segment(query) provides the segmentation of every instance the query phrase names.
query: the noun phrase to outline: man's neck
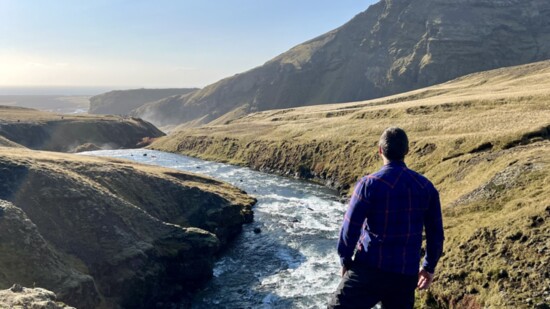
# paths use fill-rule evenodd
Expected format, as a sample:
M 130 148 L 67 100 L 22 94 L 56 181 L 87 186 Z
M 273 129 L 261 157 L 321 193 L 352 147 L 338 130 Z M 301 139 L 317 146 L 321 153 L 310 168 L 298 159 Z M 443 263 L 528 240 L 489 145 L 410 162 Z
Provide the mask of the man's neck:
M 390 160 L 385 157 L 382 153 L 381 150 L 379 153 L 381 157 L 383 160 L 384 165 L 389 165 L 387 164 L 393 163 L 404 164 L 404 160 Z

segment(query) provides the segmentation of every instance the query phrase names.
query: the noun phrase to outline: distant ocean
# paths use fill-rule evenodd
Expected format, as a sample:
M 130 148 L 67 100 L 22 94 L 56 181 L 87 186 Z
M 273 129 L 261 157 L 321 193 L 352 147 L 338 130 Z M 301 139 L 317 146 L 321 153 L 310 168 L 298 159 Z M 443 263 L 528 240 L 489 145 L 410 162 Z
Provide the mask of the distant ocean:
M 110 91 L 116 89 L 111 87 L 10 87 L 0 86 L 0 95 L 48 95 L 71 96 L 89 96 L 96 95 Z

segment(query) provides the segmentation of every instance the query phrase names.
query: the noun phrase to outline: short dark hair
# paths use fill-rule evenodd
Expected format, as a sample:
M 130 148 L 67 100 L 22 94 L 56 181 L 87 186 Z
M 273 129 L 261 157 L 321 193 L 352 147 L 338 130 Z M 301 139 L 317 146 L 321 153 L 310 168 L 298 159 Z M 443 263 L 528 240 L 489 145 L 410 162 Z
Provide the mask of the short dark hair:
M 396 127 L 388 127 L 382 134 L 379 141 L 379 146 L 383 155 L 390 161 L 402 161 L 407 153 L 409 149 L 408 142 L 408 138 L 404 130 L 400 128 Z

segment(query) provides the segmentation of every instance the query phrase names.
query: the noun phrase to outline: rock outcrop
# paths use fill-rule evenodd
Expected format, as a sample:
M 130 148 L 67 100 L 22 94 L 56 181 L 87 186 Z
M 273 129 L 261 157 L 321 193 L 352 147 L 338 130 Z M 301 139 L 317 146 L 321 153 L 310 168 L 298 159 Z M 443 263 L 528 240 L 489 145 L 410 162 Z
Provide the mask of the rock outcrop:
M 140 107 L 148 103 L 154 102 L 158 100 L 172 96 L 183 95 L 197 91 L 197 88 L 177 88 L 173 89 L 143 89 L 121 90 L 112 91 L 91 97 L 89 111 L 90 114 L 108 114 L 127 115 L 131 111 Z
M 21 308 L 44 309 L 75 309 L 74 307 L 70 307 L 60 302 L 57 302 L 55 293 L 41 288 L 25 288 L 15 283 L 10 289 L 4 290 L 0 290 L 0 308 Z
M 99 303 L 99 296 L 94 286 L 94 281 L 92 277 L 79 269 L 63 258 L 62 254 L 49 244 L 40 233 L 37 227 L 21 209 L 6 201 L 0 199 L 0 247 L 1 251 L 0 258 L 1 269 L 0 274 L 0 288 L 10 287 L 15 282 L 20 282 L 28 286 L 45 286 L 51 289 L 55 288 L 61 298 L 70 303 L 86 308 L 92 308 Z M 2 169 L 2 174 L 9 171 Z
M 194 175 L 120 160 L 35 151 L 15 148 L 0 148 L 0 288 L 7 288 L 16 283 L 26 286 L 38 286 L 52 291 L 66 304 L 80 308 L 150 308 L 162 303 L 166 304 L 190 297 L 191 293 L 211 277 L 214 257 L 240 230 L 242 224 L 252 220 L 251 207 L 255 201 L 240 190 L 215 180 Z
M 497 68 L 533 62 L 550 58 L 550 2 L 543 0 L 381 0 L 339 28 L 293 48 L 287 52 L 250 71 L 227 78 L 189 95 L 169 98 L 157 103 L 155 108 L 139 109 L 134 114 L 161 126 L 184 123 L 195 125 L 208 123 L 218 119 L 217 123 L 224 123 L 251 112 L 318 104 L 357 101 L 385 96 L 437 84 L 467 74 Z
M 0 106 L 0 144 L 12 147 L 18 145 L 33 149 L 66 152 L 75 152 L 82 149 L 87 144 L 93 144 L 102 149 L 137 148 L 142 141 L 163 136 L 163 132 L 150 123 L 137 118 L 112 116 L 72 115 L 62 115 L 25 108 Z

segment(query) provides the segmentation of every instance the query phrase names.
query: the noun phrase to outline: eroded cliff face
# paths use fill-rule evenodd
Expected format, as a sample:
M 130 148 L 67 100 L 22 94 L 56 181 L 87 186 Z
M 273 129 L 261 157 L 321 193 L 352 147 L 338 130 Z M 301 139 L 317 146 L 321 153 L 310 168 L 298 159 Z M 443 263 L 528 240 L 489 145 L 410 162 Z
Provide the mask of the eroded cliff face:
M 252 219 L 251 207 L 255 201 L 240 190 L 215 180 L 185 173 L 118 160 L 32 151 L 24 149 L 0 148 L 0 287 L 7 288 L 16 283 L 26 286 L 39 286 L 55 292 L 61 301 L 79 308 L 151 308 L 162 302 L 180 301 L 186 298 L 212 275 L 212 266 L 215 254 L 240 230 L 242 224 Z
M 164 135 L 165 134 L 150 123 L 137 118 L 108 116 L 74 115 L 62 115 L 24 108 L 0 106 L 0 143 L 7 146 L 13 147 L 18 145 L 33 149 L 66 152 L 75 152 L 87 145 L 88 150 L 92 147 L 102 149 L 135 148 L 143 146 L 139 144 Z
M 183 123 L 190 125 L 204 124 L 218 119 L 217 123 L 225 123 L 251 112 L 308 105 L 356 101 L 380 97 L 420 88 L 449 80 L 470 73 L 542 60 L 550 58 L 550 4 L 547 0 L 506 1 L 470 0 L 457 1 L 447 0 L 382 0 L 337 29 L 298 46 L 258 67 L 249 71 L 220 81 L 189 95 L 169 98 L 135 111 L 134 114 L 161 126 Z
M 0 200 L 0 246 L 1 252 L 0 256 L 1 272 L 1 288 L 5 288 L 20 282 L 32 287 L 35 282 L 40 286 L 56 287 L 60 297 L 73 304 L 77 304 L 85 308 L 92 308 L 99 303 L 99 296 L 95 287 L 93 278 L 65 259 L 62 254 L 50 245 L 43 237 L 36 226 L 29 218 L 24 211 L 5 200 Z

